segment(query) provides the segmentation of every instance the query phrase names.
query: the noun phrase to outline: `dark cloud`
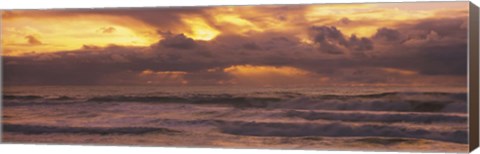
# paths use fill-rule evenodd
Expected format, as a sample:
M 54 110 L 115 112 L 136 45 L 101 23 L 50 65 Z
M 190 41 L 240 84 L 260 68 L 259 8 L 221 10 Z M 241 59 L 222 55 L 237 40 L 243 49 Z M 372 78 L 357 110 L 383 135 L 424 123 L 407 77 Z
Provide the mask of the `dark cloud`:
M 465 33 L 468 27 L 462 26 L 466 21 L 468 19 L 465 17 L 461 17 L 459 18 L 450 18 L 432 19 L 419 21 L 419 22 L 413 25 L 406 27 L 411 29 L 412 30 L 416 30 L 421 34 L 427 34 L 431 31 L 433 31 L 437 32 L 440 36 L 444 36 L 460 38 L 467 38 L 467 33 Z
M 315 26 L 310 28 L 311 32 L 312 30 L 313 39 L 316 43 L 320 45 L 319 49 L 324 52 L 335 54 L 339 54 L 343 53 L 341 46 L 346 46 L 347 42 L 344 37 L 342 33 L 334 27 L 322 26 Z
M 373 42 L 368 38 L 363 37 L 359 38 L 355 35 L 352 34 L 350 38 L 346 38 L 342 32 L 333 26 L 314 26 L 310 28 L 312 37 L 315 43 L 319 44 L 319 50 L 327 53 L 336 54 L 341 54 L 350 51 L 358 51 L 373 50 Z
M 186 49 L 191 49 L 195 47 L 196 45 L 195 41 L 193 39 L 189 38 L 182 34 L 175 35 L 170 33 L 164 33 L 164 35 L 162 35 L 166 38 L 162 40 L 159 43 L 164 46 L 169 48 Z
M 416 52 L 409 55 L 405 55 L 404 59 L 405 58 L 411 59 L 407 61 L 410 64 L 405 64 L 408 68 L 417 70 L 421 73 L 427 75 L 454 75 L 465 76 L 467 73 L 467 46 L 466 42 L 463 44 L 456 44 L 440 46 L 432 46 L 419 48 Z
M 457 18 L 448 18 L 434 19 L 422 20 L 417 22 L 413 24 L 404 24 L 397 28 L 402 34 L 402 37 L 406 38 L 403 42 L 404 45 L 413 46 L 438 46 L 454 44 L 461 44 L 466 42 L 467 38 L 467 27 L 463 26 L 467 19 L 466 17 L 459 17 Z
M 341 18 L 338 22 L 341 24 L 343 24 L 347 25 L 351 23 L 352 22 L 349 18 L 343 17 L 345 18 Z
M 29 36 L 25 36 L 25 40 L 26 39 L 28 44 L 31 45 L 42 45 L 43 43 L 38 39 L 32 35 L 27 35 Z
M 402 40 L 402 36 L 400 32 L 394 29 L 390 29 L 390 28 L 383 27 L 383 28 L 378 29 L 376 33 L 373 37 L 373 39 L 383 41 L 393 42 L 397 42 Z
M 21 56 L 4 56 L 4 83 L 8 85 L 74 85 L 97 84 L 142 84 L 154 79 L 170 79 L 169 84 L 184 84 L 183 80 L 187 80 L 188 84 L 207 85 L 216 84 L 220 81 L 229 81 L 232 77 L 225 73 L 222 69 L 236 65 L 269 66 L 288 66 L 305 70 L 321 77 L 328 77 L 331 83 L 408 83 L 414 80 L 419 80 L 434 84 L 447 84 L 444 77 L 453 77 L 459 79 L 456 84 L 462 84 L 466 76 L 466 46 L 466 29 L 462 28 L 463 19 L 438 19 L 398 25 L 393 28 L 386 27 L 380 28 L 372 38 L 358 37 L 356 35 L 346 36 L 334 26 L 312 26 L 304 31 L 309 33 L 314 45 L 304 43 L 294 34 L 286 32 L 264 32 L 252 33 L 247 36 L 228 34 L 223 34 L 210 41 L 196 41 L 182 34 L 160 33 L 163 38 L 159 39 L 158 43 L 148 47 L 111 46 L 103 47 L 85 45 L 81 50 L 36 54 Z M 155 72 L 150 76 L 140 76 L 146 69 Z M 170 73 L 180 72 L 181 77 L 174 79 Z M 367 56 L 355 56 L 355 52 L 369 55 Z M 141 14 L 141 10 L 136 11 L 129 15 Z M 413 72 L 407 75 L 401 72 Z M 150 17 L 159 16 L 155 15 L 145 15 Z M 442 23 L 451 21 L 453 23 Z
M 361 51 L 372 50 L 373 48 L 373 42 L 369 39 L 364 37 L 360 38 L 359 39 L 356 35 L 352 35 L 349 40 L 347 47 L 356 51 Z
M 246 43 L 241 46 L 244 48 L 250 50 L 260 50 L 261 48 L 261 47 L 257 45 L 257 44 L 253 42 L 248 42 L 250 43 Z

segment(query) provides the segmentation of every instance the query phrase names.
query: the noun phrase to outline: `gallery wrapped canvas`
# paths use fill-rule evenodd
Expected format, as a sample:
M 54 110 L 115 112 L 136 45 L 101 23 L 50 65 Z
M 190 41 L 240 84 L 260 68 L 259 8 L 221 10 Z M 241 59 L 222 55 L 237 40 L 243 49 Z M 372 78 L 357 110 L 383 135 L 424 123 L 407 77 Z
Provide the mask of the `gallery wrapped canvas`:
M 449 2 L 265 5 L 194 7 L 111 8 L 26 10 L 3 10 L 1 18 L 2 74 L 2 142 L 13 143 L 152 146 L 237 148 L 333 150 L 468 152 L 478 147 L 478 7 L 468 2 Z

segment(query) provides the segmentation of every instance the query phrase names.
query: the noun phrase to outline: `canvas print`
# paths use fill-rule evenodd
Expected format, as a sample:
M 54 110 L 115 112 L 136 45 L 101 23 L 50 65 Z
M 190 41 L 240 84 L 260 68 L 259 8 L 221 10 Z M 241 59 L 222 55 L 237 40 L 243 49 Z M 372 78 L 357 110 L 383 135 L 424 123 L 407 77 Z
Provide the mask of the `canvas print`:
M 73 144 L 238 148 L 336 150 L 417 151 L 468 152 L 468 112 L 467 53 L 469 2 L 419 2 L 410 3 L 315 4 L 188 7 L 118 8 L 23 10 L 2 10 L 1 38 L 2 52 L 2 141 L 10 143 Z

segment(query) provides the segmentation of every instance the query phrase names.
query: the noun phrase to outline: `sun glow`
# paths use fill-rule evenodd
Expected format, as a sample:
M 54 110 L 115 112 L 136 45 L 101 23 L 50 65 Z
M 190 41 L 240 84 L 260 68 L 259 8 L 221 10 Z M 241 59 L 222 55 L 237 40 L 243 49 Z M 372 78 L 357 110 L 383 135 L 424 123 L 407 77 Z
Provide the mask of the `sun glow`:
M 227 14 L 222 14 L 220 15 L 216 15 L 215 18 L 216 22 L 217 22 L 220 24 L 227 24 L 232 25 L 236 32 L 237 31 L 243 33 L 251 31 L 264 31 L 256 25 L 250 21 L 242 18 L 237 15 Z
M 263 66 L 243 65 L 236 65 L 224 69 L 224 72 L 230 73 L 235 75 L 238 76 L 259 76 L 270 75 L 291 76 L 302 76 L 307 75 L 310 73 L 308 72 L 294 67 L 284 66 L 277 67 L 273 66 Z
M 3 55 L 8 55 L 12 56 L 35 53 L 58 52 L 80 49 L 85 45 L 89 45 L 102 47 L 107 46 L 112 44 L 126 46 L 148 46 L 156 42 L 159 39 L 154 28 L 133 19 L 125 18 L 120 19 L 120 17 L 86 15 L 80 17 L 73 22 L 70 18 L 62 17 L 40 17 L 33 19 L 33 17 L 19 17 L 11 19 L 4 19 L 2 27 L 2 45 L 4 49 Z
M 189 18 L 184 18 L 182 21 L 187 25 L 190 27 L 190 31 L 185 33 L 185 35 L 195 40 L 201 40 L 208 41 L 214 39 L 217 35 L 221 34 L 219 33 L 221 32 L 211 27 L 206 21 L 201 18 L 197 17 L 193 17 Z
M 347 36 L 355 35 L 359 37 L 370 37 L 376 33 L 378 28 L 387 27 L 393 28 L 400 23 L 407 23 L 417 20 L 445 17 L 465 16 L 469 13 L 462 8 L 467 8 L 467 3 L 439 3 L 432 7 L 430 2 L 423 5 L 394 3 L 392 4 L 343 4 L 321 5 L 311 5 L 286 11 L 293 11 L 289 13 L 263 11 L 255 7 L 231 7 L 207 9 L 205 16 L 183 14 L 179 16 L 180 25 L 176 23 L 165 27 L 156 25 L 139 18 L 113 14 L 75 13 L 71 14 L 53 11 L 1 11 L 3 20 L 1 28 L 3 55 L 18 56 L 25 54 L 70 51 L 79 49 L 85 45 L 103 47 L 111 45 L 130 46 L 149 46 L 157 42 L 162 37 L 156 32 L 161 31 L 170 31 L 174 33 L 181 33 L 195 40 L 209 41 L 221 34 L 230 35 L 245 35 L 273 32 L 297 35 L 304 44 L 313 44 L 306 36 L 305 27 L 324 25 L 334 26 Z M 276 8 L 272 6 L 266 10 Z

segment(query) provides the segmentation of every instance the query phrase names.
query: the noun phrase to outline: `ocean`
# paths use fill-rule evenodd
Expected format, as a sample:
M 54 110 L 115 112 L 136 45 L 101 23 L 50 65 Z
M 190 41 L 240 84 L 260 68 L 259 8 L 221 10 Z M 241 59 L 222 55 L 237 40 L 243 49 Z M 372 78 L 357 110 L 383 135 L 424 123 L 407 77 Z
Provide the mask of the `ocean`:
M 105 145 L 162 146 L 187 147 L 254 148 L 281 149 L 356 150 L 433 151 L 464 152 L 468 151 L 467 87 L 320 87 L 316 86 L 302 87 L 198 86 L 179 86 L 175 87 L 155 86 L 4 86 L 2 104 L 3 142 L 16 143 L 37 143 Z

